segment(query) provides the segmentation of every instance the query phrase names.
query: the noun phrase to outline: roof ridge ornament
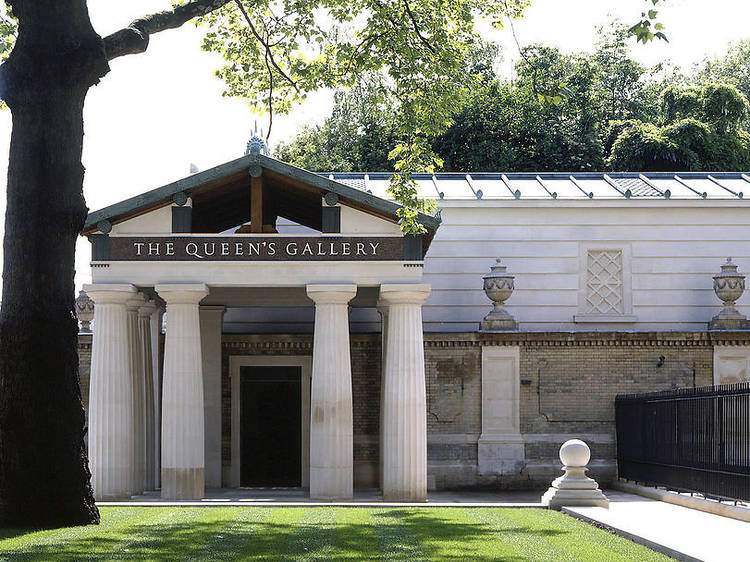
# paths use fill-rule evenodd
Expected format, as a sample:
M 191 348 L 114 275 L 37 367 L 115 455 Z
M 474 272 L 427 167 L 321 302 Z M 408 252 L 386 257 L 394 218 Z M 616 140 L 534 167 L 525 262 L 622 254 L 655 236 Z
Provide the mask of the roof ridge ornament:
M 258 131 L 257 121 L 256 119 L 254 126 L 253 134 L 247 143 L 246 148 L 245 155 L 259 155 L 270 156 L 270 151 L 266 142 L 263 136 L 263 130 Z

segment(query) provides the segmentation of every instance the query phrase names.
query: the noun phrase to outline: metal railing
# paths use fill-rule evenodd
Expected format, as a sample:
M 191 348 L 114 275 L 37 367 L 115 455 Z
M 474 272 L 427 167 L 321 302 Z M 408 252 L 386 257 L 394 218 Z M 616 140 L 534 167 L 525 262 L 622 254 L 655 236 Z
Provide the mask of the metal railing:
M 615 400 L 618 474 L 622 478 L 684 492 L 697 492 L 711 498 L 750 501 L 750 382 L 727 385 L 692 388 L 642 394 L 618 395 Z

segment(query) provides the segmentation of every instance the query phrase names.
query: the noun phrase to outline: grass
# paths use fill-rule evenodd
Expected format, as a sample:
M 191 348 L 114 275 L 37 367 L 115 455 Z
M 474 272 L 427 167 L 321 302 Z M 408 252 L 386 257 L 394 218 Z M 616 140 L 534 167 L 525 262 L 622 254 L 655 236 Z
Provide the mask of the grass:
M 0 560 L 170 560 L 409 560 L 516 561 L 520 560 L 579 561 L 630 561 L 669 560 L 665 556 L 557 512 L 539 509 L 445 508 L 323 508 L 203 507 L 187 508 L 165 507 L 101 507 L 102 525 L 41 531 L 0 529 Z

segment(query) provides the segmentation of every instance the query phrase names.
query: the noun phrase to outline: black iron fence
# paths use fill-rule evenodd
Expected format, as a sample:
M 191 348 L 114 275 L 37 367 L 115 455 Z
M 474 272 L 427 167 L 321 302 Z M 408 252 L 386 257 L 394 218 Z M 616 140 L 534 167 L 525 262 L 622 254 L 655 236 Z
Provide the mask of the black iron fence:
M 618 395 L 615 402 L 616 418 L 618 472 L 620 477 L 642 483 L 661 486 L 680 491 L 698 492 L 714 498 L 750 501 L 750 382 L 730 385 L 693 388 L 644 394 Z

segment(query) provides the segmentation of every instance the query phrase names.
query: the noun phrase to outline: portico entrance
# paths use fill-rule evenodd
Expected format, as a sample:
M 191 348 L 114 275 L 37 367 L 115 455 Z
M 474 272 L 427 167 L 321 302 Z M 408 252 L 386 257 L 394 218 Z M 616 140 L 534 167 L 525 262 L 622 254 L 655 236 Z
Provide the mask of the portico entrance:
M 233 355 L 228 358 L 231 391 L 231 441 L 229 479 L 223 484 L 228 487 L 310 487 L 309 445 L 310 441 L 310 388 L 312 361 L 311 356 L 259 356 Z
M 241 367 L 240 375 L 240 487 L 301 487 L 302 457 L 302 419 L 301 412 L 302 398 L 301 369 L 297 367 Z
M 421 282 L 423 256 L 440 221 L 420 214 L 427 234 L 405 238 L 398 226 L 397 206 L 368 193 L 257 155 L 250 155 L 89 215 L 86 232 L 92 240 L 92 284 L 84 288 L 96 304 L 92 350 L 89 422 L 92 480 L 97 499 L 125 498 L 159 486 L 166 499 L 194 499 L 204 497 L 206 487 L 277 486 L 308 486 L 311 499 L 345 500 L 353 497 L 353 399 L 350 340 L 351 310 L 365 308 L 381 316 L 360 321 L 383 333 L 383 364 L 373 366 L 373 375 L 380 377 L 380 479 L 385 500 L 424 501 L 426 497 L 426 402 L 421 307 L 431 289 Z M 224 355 L 221 342 L 227 313 L 244 317 L 249 330 L 262 329 L 271 310 L 314 310 L 311 354 L 296 354 Z M 151 330 L 159 330 L 161 313 L 167 312 L 163 352 L 153 345 Z M 281 329 L 297 330 L 301 324 L 291 311 Z M 221 443 L 229 422 L 230 443 Z

